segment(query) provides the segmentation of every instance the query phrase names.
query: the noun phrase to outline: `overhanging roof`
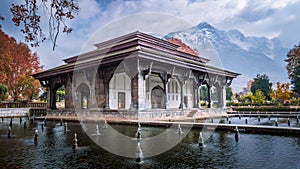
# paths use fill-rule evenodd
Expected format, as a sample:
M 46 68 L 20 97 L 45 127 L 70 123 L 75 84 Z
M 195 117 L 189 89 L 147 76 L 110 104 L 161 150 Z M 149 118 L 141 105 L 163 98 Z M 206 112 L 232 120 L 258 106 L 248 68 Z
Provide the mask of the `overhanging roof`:
M 96 44 L 97 49 L 89 52 L 65 59 L 64 60 L 65 64 L 42 72 L 32 75 L 38 79 L 47 79 L 58 75 L 72 72 L 77 69 L 87 68 L 93 66 L 98 66 L 101 62 L 101 66 L 104 63 L 111 64 L 122 61 L 122 59 L 131 55 L 135 53 L 138 57 L 156 60 L 170 64 L 177 64 L 180 66 L 184 66 L 190 69 L 195 70 L 202 71 L 210 73 L 224 75 L 232 78 L 236 77 L 240 74 L 215 67 L 208 65 L 209 60 L 205 58 L 198 56 L 193 55 L 176 50 L 179 46 L 161 39 L 155 37 L 144 33 L 138 32 L 134 32 L 129 34 Z

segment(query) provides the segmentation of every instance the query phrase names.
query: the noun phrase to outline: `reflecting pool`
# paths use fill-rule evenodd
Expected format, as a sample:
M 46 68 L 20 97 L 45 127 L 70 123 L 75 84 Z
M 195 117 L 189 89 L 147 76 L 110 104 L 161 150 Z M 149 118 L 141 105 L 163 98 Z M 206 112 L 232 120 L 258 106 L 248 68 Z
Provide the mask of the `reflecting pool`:
M 68 127 L 69 131 L 65 132 L 63 127 L 58 122 L 48 121 L 46 127 L 42 130 L 41 125 L 36 121 L 31 125 L 26 128 L 15 119 L 12 125 L 11 139 L 7 139 L 7 131 L 9 124 L 9 119 L 5 119 L 2 123 L 0 119 L 0 168 L 274 168 L 300 168 L 300 136 L 282 136 L 240 133 L 238 142 L 236 142 L 234 132 L 214 132 L 210 138 L 205 143 L 205 147 L 199 147 L 198 140 L 200 130 L 196 129 L 192 129 L 188 134 L 178 145 L 166 152 L 159 155 L 143 159 L 141 163 L 137 164 L 135 159 L 127 158 L 112 154 L 95 144 L 84 131 L 79 123 L 68 123 Z M 113 127 L 123 133 L 130 135 L 136 131 L 136 126 L 128 126 L 114 125 Z M 153 131 L 166 130 L 165 128 L 147 127 L 142 126 L 142 134 L 146 132 Z M 73 143 L 74 133 L 78 134 L 78 149 L 74 151 L 72 147 Z M 37 128 L 39 132 L 38 143 L 34 144 L 34 133 Z

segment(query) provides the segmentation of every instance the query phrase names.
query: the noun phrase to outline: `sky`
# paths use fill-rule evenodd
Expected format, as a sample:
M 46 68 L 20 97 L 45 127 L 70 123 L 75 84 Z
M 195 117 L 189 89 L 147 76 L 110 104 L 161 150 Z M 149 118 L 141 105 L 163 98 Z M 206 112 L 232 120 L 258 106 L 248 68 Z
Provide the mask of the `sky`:
M 247 36 L 264 36 L 270 38 L 278 37 L 287 48 L 292 48 L 300 42 L 300 10 L 298 9 L 300 5 L 300 0 L 266 0 L 262 1 L 252 0 L 240 0 L 236 1 L 228 0 L 127 0 L 78 0 L 80 11 L 74 20 L 67 22 L 74 30 L 70 35 L 60 34 L 55 51 L 52 51 L 52 43 L 48 40 L 32 50 L 38 53 L 42 65 L 47 69 L 63 64 L 62 59 L 77 55 L 86 49 L 93 49 L 93 44 L 104 40 L 112 36 L 117 36 L 127 32 L 139 30 L 162 34 L 169 30 L 172 31 L 182 29 L 189 26 L 195 26 L 202 22 L 206 22 L 219 29 L 227 30 L 232 29 L 237 29 Z M 20 28 L 14 26 L 11 20 L 10 8 L 12 3 L 19 3 L 19 0 L 2 0 L 0 3 L 0 14 L 5 17 L 5 21 L 1 23 L 3 31 L 14 37 L 19 41 L 24 41 L 24 37 L 20 32 Z M 46 34 L 48 30 L 47 19 L 47 10 L 42 13 L 42 26 Z M 102 33 L 111 36 L 103 37 L 99 35 Z M 164 31 L 157 32 L 157 28 Z M 157 24 L 163 22 L 165 24 Z

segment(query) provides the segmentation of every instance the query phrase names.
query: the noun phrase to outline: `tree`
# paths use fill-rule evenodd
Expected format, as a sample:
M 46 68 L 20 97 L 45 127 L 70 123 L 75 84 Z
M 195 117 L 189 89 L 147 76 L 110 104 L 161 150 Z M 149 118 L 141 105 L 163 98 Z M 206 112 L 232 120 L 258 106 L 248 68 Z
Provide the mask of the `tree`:
M 7 85 L 9 96 L 10 94 L 14 100 L 18 100 L 21 96 L 27 99 L 31 99 L 33 95 L 37 92 L 40 85 L 38 81 L 34 79 L 30 75 L 38 72 L 42 70 L 39 62 L 39 58 L 36 53 L 32 53 L 26 44 L 22 43 L 18 43 L 14 38 L 10 37 L 6 34 L 0 29 L 0 59 L 1 63 L 6 63 L 4 64 L 0 64 L 0 83 Z
M 31 100 L 37 97 L 40 91 L 40 85 L 39 81 L 34 79 L 33 77 L 28 74 L 23 74 L 25 75 L 21 75 L 19 79 L 19 87 L 21 91 L 21 93 L 24 99 L 29 100 Z
M 253 102 L 253 97 L 254 97 L 252 92 L 247 93 L 249 94 L 245 94 L 240 97 L 240 99 L 242 102 L 251 103 Z
M 300 59 L 300 44 L 297 46 L 296 46 L 288 52 L 287 57 L 287 59 L 285 59 L 285 62 L 287 62 L 286 68 L 288 73 L 288 76 L 290 80 L 293 80 L 294 76 L 293 74 L 296 68 L 299 64 L 298 60 Z
M 63 86 L 59 88 L 56 93 L 57 98 L 57 102 L 58 100 L 59 102 L 63 100 L 64 100 L 65 96 L 65 90 L 64 86 Z
M 7 86 L 6 86 L 2 84 L 0 84 L 0 101 L 2 101 L 6 99 L 7 99 L 8 95 L 8 91 Z
M 208 101 L 208 90 L 207 86 L 201 86 L 200 89 L 200 100 Z
M 44 16 L 47 17 L 49 25 L 49 37 L 53 43 L 53 50 L 55 49 L 57 38 L 60 32 L 61 31 L 68 34 L 72 31 L 72 28 L 67 25 L 67 21 L 75 18 L 75 14 L 78 14 L 79 10 L 79 6 L 76 0 L 27 0 L 25 1 L 20 1 L 20 4 L 12 4 L 12 7 L 10 9 L 13 16 L 12 20 L 16 26 L 22 26 L 21 31 L 24 35 L 25 41 L 29 43 L 33 47 L 39 46 L 40 42 L 43 42 L 46 38 L 45 34 L 41 26 L 41 20 L 43 20 L 40 14 L 43 13 L 50 14 Z M 4 20 L 3 16 L 0 15 L 0 20 Z
M 254 82 L 252 83 L 251 90 L 252 93 L 256 93 L 257 89 L 258 90 L 262 91 L 264 95 L 266 98 L 266 99 L 270 100 L 270 95 L 269 95 L 271 90 L 272 84 L 272 82 L 271 84 L 268 76 L 264 74 L 262 75 L 258 74 L 254 79 Z
M 270 97 L 274 100 L 279 102 L 282 103 L 286 100 L 287 100 L 291 97 L 290 84 L 288 83 L 284 83 L 282 84 L 279 82 L 276 83 L 277 86 L 275 90 L 271 90 L 270 95 Z
M 257 104 L 263 104 L 265 102 L 266 98 L 266 97 L 261 90 L 256 90 L 255 95 L 253 97 L 253 102 Z
M 231 87 L 226 86 L 226 100 L 227 100 L 231 101 L 232 99 L 233 93 Z
M 298 98 L 300 94 L 300 59 L 298 60 L 299 64 L 295 69 L 293 73 L 293 79 L 291 81 L 292 86 L 293 84 L 292 88 L 292 90 L 297 96 Z

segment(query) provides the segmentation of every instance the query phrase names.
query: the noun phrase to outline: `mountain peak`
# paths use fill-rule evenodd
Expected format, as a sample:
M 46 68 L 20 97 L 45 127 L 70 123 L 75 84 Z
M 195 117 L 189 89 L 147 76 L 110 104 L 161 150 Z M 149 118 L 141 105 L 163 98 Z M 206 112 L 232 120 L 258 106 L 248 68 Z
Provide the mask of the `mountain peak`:
M 213 29 L 215 28 L 206 22 L 203 22 L 199 24 L 198 23 L 197 28 L 201 29 L 205 28 L 209 29 Z

